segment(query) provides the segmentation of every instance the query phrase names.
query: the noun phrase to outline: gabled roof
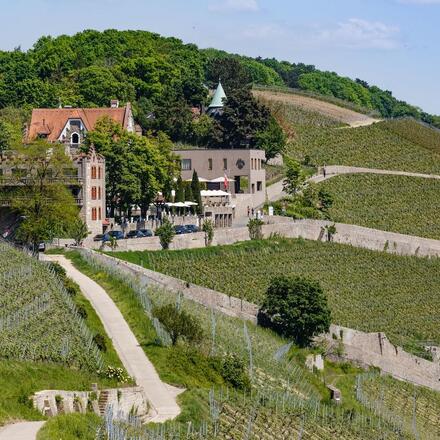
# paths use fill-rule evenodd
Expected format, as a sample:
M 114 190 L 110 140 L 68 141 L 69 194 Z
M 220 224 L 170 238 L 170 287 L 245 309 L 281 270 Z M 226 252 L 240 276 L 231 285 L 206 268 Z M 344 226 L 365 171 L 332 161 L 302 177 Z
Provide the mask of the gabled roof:
M 113 108 L 67 108 L 45 109 L 33 109 L 30 126 L 28 132 L 27 141 L 31 141 L 35 139 L 40 135 L 46 135 L 49 142 L 56 142 L 59 138 L 69 119 L 81 120 L 87 131 L 93 130 L 98 120 L 104 116 L 108 116 L 124 128 L 127 128 L 131 110 L 129 102 L 125 107 Z
M 211 103 L 208 108 L 221 108 L 224 106 L 224 102 L 227 98 L 221 83 L 219 82 Z

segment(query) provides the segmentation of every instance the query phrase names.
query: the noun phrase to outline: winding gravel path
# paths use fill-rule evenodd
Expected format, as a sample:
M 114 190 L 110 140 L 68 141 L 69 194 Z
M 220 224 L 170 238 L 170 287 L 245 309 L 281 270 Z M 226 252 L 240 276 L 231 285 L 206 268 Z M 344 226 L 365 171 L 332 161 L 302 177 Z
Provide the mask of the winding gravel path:
M 20 422 L 8 425 L 4 427 L 0 428 L 0 440 L 35 440 L 38 432 L 45 422 L 43 421 L 38 421 L 34 422 Z
M 154 417 L 148 421 L 159 423 L 173 419 L 181 413 L 175 397 L 183 390 L 168 385 L 161 381 L 153 365 L 149 360 L 115 303 L 101 286 L 75 268 L 71 262 L 63 256 L 57 255 L 45 255 L 43 259 L 58 262 L 66 271 L 67 275 L 77 283 L 85 297 L 89 300 L 100 318 L 108 335 L 111 339 L 118 354 L 124 366 L 128 372 L 142 389 L 154 412 Z

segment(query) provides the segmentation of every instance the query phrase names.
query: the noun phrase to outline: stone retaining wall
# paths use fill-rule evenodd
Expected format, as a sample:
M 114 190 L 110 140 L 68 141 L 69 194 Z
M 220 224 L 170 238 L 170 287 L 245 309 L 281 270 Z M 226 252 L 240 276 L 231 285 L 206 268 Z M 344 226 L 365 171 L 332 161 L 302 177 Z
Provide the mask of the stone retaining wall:
M 330 333 L 326 338 L 330 346 L 335 346 L 341 341 L 344 346 L 344 352 L 340 357 L 356 363 L 363 367 L 374 366 L 380 368 L 382 372 L 389 374 L 395 378 L 440 391 L 440 364 L 436 362 L 432 362 L 408 353 L 401 348 L 390 343 L 386 335 L 380 332 L 374 333 L 366 333 L 340 326 L 332 325 L 330 329 Z
M 410 255 L 424 257 L 440 256 L 440 240 L 436 240 L 377 230 L 349 224 L 335 223 L 337 234 L 332 238 L 334 242 L 351 245 L 357 247 L 403 255 Z M 324 228 L 332 223 L 327 221 L 315 220 L 295 220 L 285 217 L 267 217 L 268 223 L 262 227 L 264 238 L 276 233 L 288 238 L 300 238 L 325 241 L 326 237 Z M 240 241 L 246 241 L 250 239 L 247 226 L 242 227 L 216 229 L 212 245 L 224 245 L 233 244 Z M 157 250 L 161 249 L 158 237 L 144 238 L 118 241 L 117 251 L 126 251 Z M 187 249 L 204 247 L 204 233 L 195 233 L 175 236 L 171 244 L 170 249 Z M 101 243 L 96 243 L 96 249 Z M 105 250 L 111 250 L 107 246 Z

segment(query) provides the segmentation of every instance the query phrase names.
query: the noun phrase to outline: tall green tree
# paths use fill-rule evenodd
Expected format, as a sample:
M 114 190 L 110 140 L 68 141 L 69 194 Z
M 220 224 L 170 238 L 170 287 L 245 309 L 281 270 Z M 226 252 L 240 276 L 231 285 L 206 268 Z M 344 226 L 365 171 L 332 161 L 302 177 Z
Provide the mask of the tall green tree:
M 193 170 L 191 185 L 193 197 L 193 201 L 198 204 L 196 208 L 199 215 L 203 214 L 203 206 L 202 202 L 200 184 L 197 172 L 196 170 Z
M 185 200 L 185 190 L 183 182 L 181 176 L 178 176 L 176 183 L 175 201 L 178 202 L 184 202 Z
M 49 241 L 56 237 L 69 236 L 72 228 L 78 220 L 79 210 L 72 195 L 66 185 L 76 183 L 65 180 L 65 170 L 72 167 L 70 159 L 66 156 L 62 145 L 52 145 L 40 141 L 21 148 L 17 151 L 14 160 L 14 173 L 11 179 L 11 185 L 16 186 L 17 190 L 7 193 L 6 197 L 10 198 L 12 209 L 23 218 L 17 232 L 17 238 L 31 245 L 36 248 L 40 242 Z M 5 186 L 0 191 L 5 192 Z
M 286 175 L 283 184 L 283 190 L 290 195 L 295 195 L 302 187 L 305 181 L 305 176 L 299 162 L 289 157 L 285 157 L 285 171 Z
M 109 118 L 104 118 L 97 123 L 94 131 L 89 133 L 87 139 L 88 147 L 93 144 L 97 152 L 103 154 L 106 160 L 106 181 L 107 203 L 113 217 L 116 209 L 129 216 L 132 205 L 139 205 L 141 209 L 141 215 L 145 217 L 149 206 L 154 200 L 158 193 L 171 185 L 173 179 L 177 172 L 174 155 L 171 150 L 172 145 L 167 137 L 163 134 L 153 137 L 139 136 L 125 131 L 116 123 Z

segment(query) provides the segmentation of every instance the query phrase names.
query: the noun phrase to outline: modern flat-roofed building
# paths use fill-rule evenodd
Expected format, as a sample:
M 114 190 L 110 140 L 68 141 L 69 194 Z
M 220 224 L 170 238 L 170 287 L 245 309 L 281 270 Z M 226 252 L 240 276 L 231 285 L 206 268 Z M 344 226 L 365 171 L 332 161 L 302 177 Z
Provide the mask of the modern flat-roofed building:
M 194 169 L 199 177 L 208 180 L 207 185 L 209 189 L 226 189 L 224 183 L 226 176 L 230 181 L 228 190 L 233 194 L 237 194 L 246 193 L 250 194 L 265 193 L 266 185 L 266 173 L 263 165 L 265 161 L 265 152 L 262 150 L 250 149 L 190 149 L 186 150 L 176 150 L 174 153 L 180 157 L 181 169 L 181 175 L 183 180 L 191 179 Z
M 239 217 L 246 215 L 247 207 L 254 208 L 263 204 L 265 200 L 266 190 L 266 174 L 264 166 L 265 154 L 264 150 L 248 149 L 186 149 L 173 152 L 180 157 L 181 171 L 182 180 L 190 180 L 195 169 L 200 180 L 206 182 L 207 190 L 227 190 L 231 195 L 231 202 L 234 206 L 234 214 Z M 224 184 L 227 178 L 228 184 Z

